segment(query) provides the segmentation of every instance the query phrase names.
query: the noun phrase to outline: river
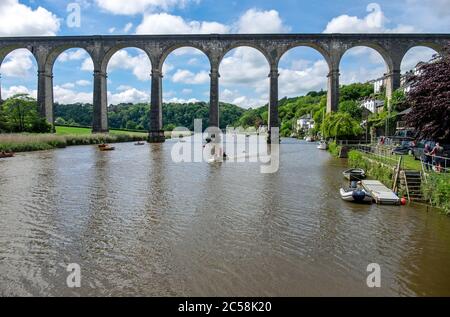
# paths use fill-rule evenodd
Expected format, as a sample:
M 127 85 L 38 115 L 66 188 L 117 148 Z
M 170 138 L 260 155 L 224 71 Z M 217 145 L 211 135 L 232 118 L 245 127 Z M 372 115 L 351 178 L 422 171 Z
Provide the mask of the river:
M 260 164 L 241 164 L 174 163 L 171 159 L 172 140 L 160 145 L 117 144 L 115 152 L 99 152 L 95 146 L 83 146 L 57 150 L 18 154 L 15 158 L 0 160 L 0 296 L 47 296 L 417 296 L 450 295 L 450 218 L 424 206 L 398 206 L 356 205 L 341 201 L 338 191 L 344 181 L 342 175 L 347 163 L 317 149 L 314 145 L 287 139 L 281 145 L 280 171 L 275 174 L 260 174 Z M 70 289 L 66 284 L 68 263 L 77 263 L 81 266 L 82 282 L 81 288 Z M 381 288 L 370 289 L 366 283 L 369 263 L 378 263 L 381 268 Z

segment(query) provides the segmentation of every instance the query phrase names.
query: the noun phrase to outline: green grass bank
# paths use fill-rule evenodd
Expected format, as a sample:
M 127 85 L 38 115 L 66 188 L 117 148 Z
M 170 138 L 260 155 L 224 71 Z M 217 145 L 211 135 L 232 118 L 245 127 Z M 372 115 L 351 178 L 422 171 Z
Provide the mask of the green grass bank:
M 148 133 L 132 132 L 128 132 L 112 130 L 107 134 L 92 134 L 90 128 L 60 127 L 56 127 L 56 134 L 0 134 L 0 151 L 25 152 L 31 151 L 48 150 L 58 148 L 64 148 L 68 146 L 108 143 L 116 143 L 142 141 L 146 140 L 148 136 Z

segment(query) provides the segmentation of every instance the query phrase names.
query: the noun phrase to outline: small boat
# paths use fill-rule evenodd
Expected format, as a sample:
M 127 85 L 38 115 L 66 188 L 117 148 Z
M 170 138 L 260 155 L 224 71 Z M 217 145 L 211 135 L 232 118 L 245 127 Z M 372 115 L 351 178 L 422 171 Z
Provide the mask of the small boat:
M 138 142 L 137 142 L 133 145 L 137 146 L 141 146 L 145 145 L 145 143 L 140 141 Z
M 109 146 L 108 145 L 100 147 L 100 151 L 114 151 L 115 149 L 115 147 Z
M 307 142 L 313 142 L 313 141 L 312 137 L 306 137 L 305 140 Z
M 346 201 L 358 203 L 372 203 L 373 201 L 373 197 L 367 192 L 363 189 L 359 188 L 353 188 L 345 189 L 341 188 L 340 191 L 341 198 Z
M 97 146 L 101 149 L 102 148 L 104 148 L 108 146 L 105 144 L 101 144 Z
M 11 158 L 15 156 L 15 153 L 13 152 L 0 152 L 0 158 Z
M 326 142 L 325 141 L 321 141 L 318 146 L 317 148 L 321 150 L 327 150 L 328 148 L 328 146 Z
M 349 180 L 352 180 L 352 178 L 357 180 L 361 180 L 366 178 L 366 173 L 363 169 L 357 168 L 353 168 L 355 169 L 350 169 L 343 172 L 344 177 Z

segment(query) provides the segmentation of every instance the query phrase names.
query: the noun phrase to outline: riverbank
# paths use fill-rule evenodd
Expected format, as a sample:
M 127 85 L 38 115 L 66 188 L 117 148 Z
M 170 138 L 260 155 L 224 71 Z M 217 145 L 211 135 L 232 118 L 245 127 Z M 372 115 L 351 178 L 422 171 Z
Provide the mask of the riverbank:
M 349 152 L 348 166 L 354 168 L 363 168 L 370 177 L 380 181 L 389 188 L 393 187 L 396 166 L 395 165 L 395 160 L 387 158 L 382 158 L 355 150 Z M 432 173 L 427 176 L 426 181 L 422 182 L 421 191 L 423 196 L 424 202 L 443 211 L 446 215 L 450 215 L 450 174 L 442 174 Z M 417 167 L 421 165 L 412 158 L 404 155 L 402 167 L 409 170 L 415 170 L 420 171 Z
M 27 152 L 53 149 L 58 148 L 64 148 L 68 146 L 84 145 L 108 143 L 117 143 L 143 141 L 147 140 L 148 134 L 146 133 L 116 131 L 112 130 L 107 134 L 91 134 L 90 129 L 84 128 L 62 127 L 56 127 L 56 134 L 0 134 L 0 151 L 13 152 Z

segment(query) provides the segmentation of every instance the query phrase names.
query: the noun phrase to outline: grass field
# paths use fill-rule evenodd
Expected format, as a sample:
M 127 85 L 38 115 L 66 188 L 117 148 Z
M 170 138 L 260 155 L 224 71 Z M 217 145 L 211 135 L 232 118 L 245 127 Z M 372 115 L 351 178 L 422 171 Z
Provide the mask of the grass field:
M 59 135 L 88 135 L 92 134 L 92 130 L 89 128 L 67 127 L 57 126 L 56 129 L 56 134 Z M 145 132 L 133 132 L 114 130 L 110 130 L 109 134 L 118 135 L 122 135 L 124 134 L 128 135 L 132 135 L 143 136 L 148 134 Z
M 87 128 L 59 127 L 56 127 L 56 134 L 32 134 L 28 133 L 14 134 L 0 134 L 0 151 L 13 152 L 23 152 L 45 150 L 57 148 L 63 148 L 67 146 L 82 145 L 109 143 L 115 143 L 141 141 L 145 141 L 148 137 L 148 133 L 130 132 L 113 130 L 106 134 L 92 134 L 91 129 Z

